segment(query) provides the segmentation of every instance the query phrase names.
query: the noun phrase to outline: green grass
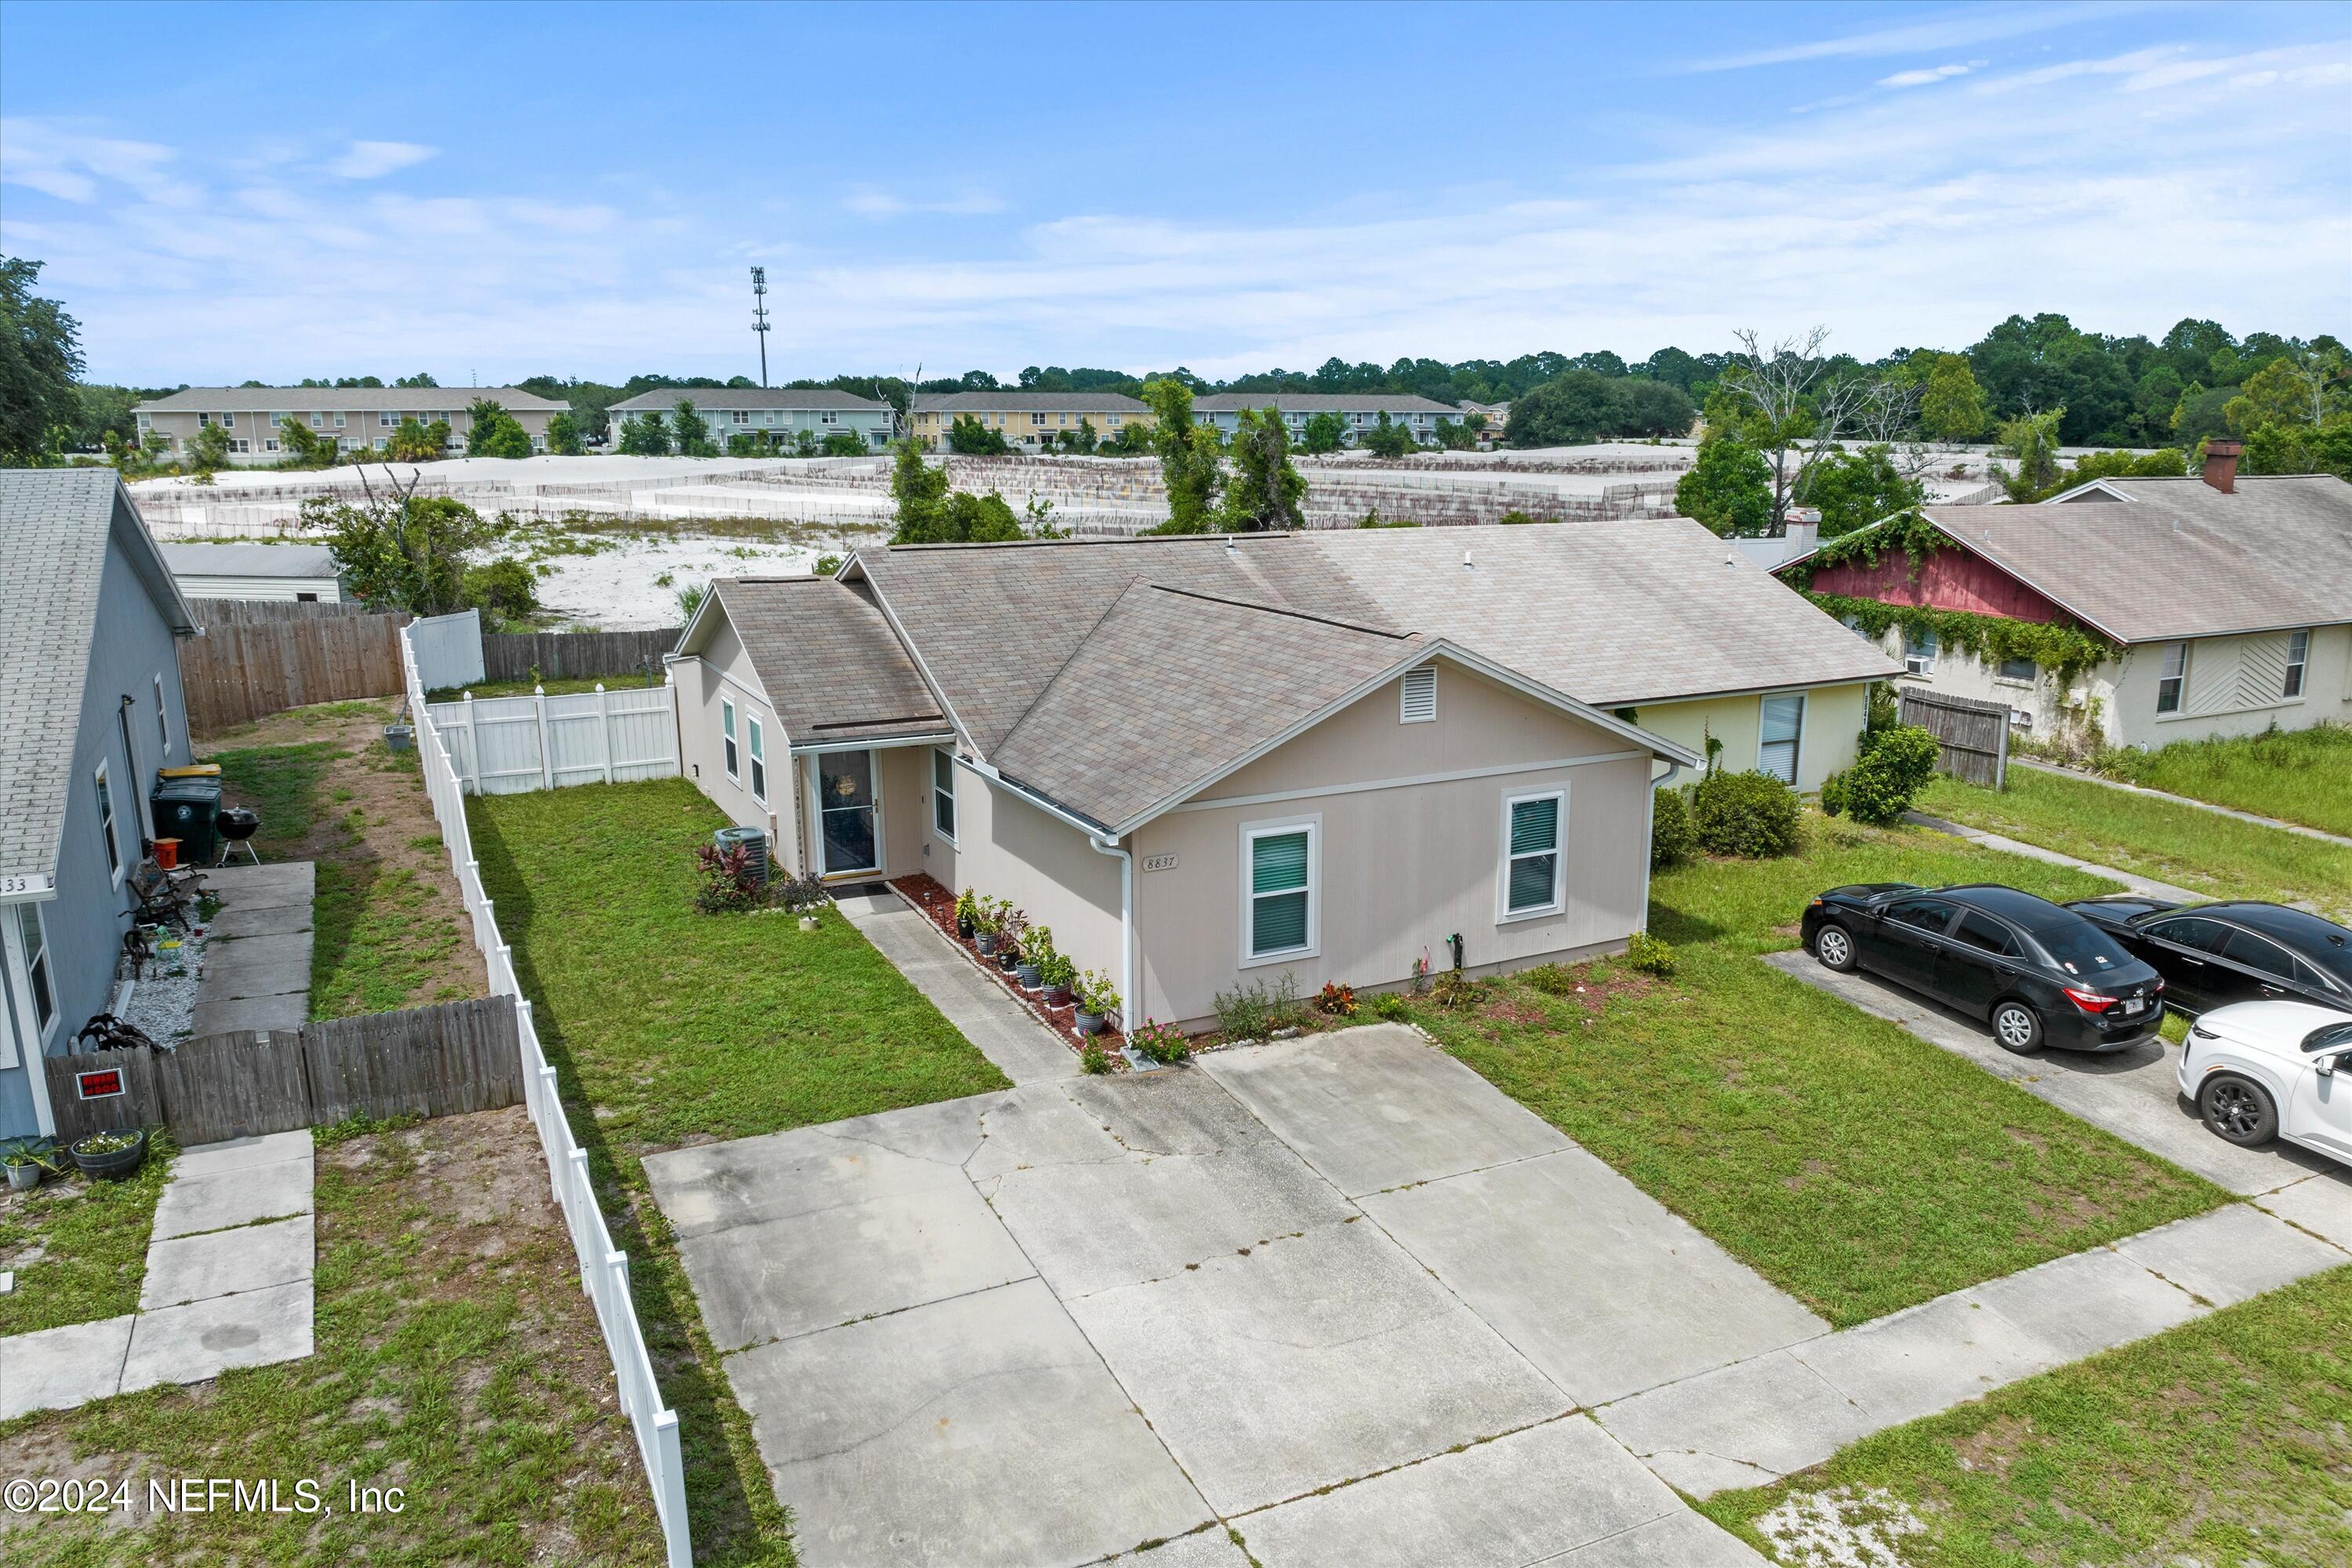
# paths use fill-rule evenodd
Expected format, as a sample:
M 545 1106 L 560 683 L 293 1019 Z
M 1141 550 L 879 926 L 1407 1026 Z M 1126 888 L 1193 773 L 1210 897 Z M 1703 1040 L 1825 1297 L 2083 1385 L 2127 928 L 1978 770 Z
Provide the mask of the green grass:
M 1925 812 L 2220 897 L 2243 897 L 2291 903 L 2306 902 L 2340 919 L 2352 914 L 2352 848 L 2084 780 L 2029 768 L 2013 768 L 2008 774 L 2008 789 L 2000 793 L 1946 777 L 1936 778 L 1916 804 Z
M 2133 784 L 2352 837 L 2352 724 L 2327 724 L 2294 731 L 2273 731 L 2250 737 L 2176 742 L 2151 752 L 2120 749 L 2101 754 L 2099 769 Z
M 47 1519 L 7 1536 L 9 1562 L 48 1568 L 141 1568 L 151 1563 L 646 1564 L 662 1560 L 659 1530 L 629 1428 L 611 1405 L 609 1367 L 560 1221 L 545 1212 L 530 1226 L 488 1218 L 479 1184 L 494 1167 L 509 1197 L 544 1205 L 544 1170 L 520 1115 L 500 1130 L 500 1152 L 453 1166 L 440 1152 L 468 1118 L 382 1134 L 341 1153 L 321 1147 L 318 1163 L 315 1354 L 273 1366 L 236 1370 L 188 1389 L 169 1385 L 0 1425 L 0 1450 L 34 1462 L 28 1473 L 101 1475 L 129 1481 L 140 1505 L 128 1513 Z M 331 1511 L 321 1516 L 230 1510 L 179 1515 L 146 1508 L 146 1477 L 277 1478 L 289 1500 L 298 1479 L 316 1481 Z M 345 1508 L 349 1483 L 406 1489 L 403 1512 L 361 1516 Z
M 135 1175 L 120 1181 L 90 1181 L 77 1173 L 48 1177 L 34 1193 L 0 1206 L 0 1266 L 16 1273 L 14 1290 L 0 1297 L 0 1337 L 108 1318 L 136 1311 L 155 1210 L 174 1150 L 168 1133 L 154 1131 L 149 1156 Z M 22 1261 L 37 1247 L 42 1254 L 37 1261 Z
M 1920 829 L 1874 830 L 1808 815 L 1806 853 L 1775 861 L 1703 860 L 1654 881 L 1651 929 L 1678 950 L 1675 976 L 1654 982 L 1614 962 L 1590 968 L 1585 996 L 1549 994 L 1523 975 L 1489 987 L 1482 1004 L 1454 1012 L 1420 1000 L 1412 1013 L 1448 1049 L 1832 1323 L 1845 1326 L 2228 1202 L 2228 1194 L 1993 1077 L 1973 1064 L 1757 961 L 1756 954 L 1796 946 L 1796 922 L 1812 893 L 1847 881 L 2005 881 L 2053 899 L 2111 891 L 2111 885 L 2079 873 L 1979 849 Z
M 633 1296 L 666 1397 L 678 1413 L 699 1563 L 792 1563 L 788 1513 L 777 1504 L 746 1418 L 729 1389 L 665 1221 L 650 1197 L 639 1155 L 693 1138 L 730 1139 L 1000 1089 L 1008 1081 L 837 912 L 806 933 L 786 916 L 698 914 L 691 904 L 699 879 L 690 854 L 726 821 L 688 783 L 670 780 L 469 800 L 474 854 L 551 1062 L 561 1070 L 569 1120 L 583 1144 L 618 1246 L 631 1254 Z
M 308 837 L 322 811 L 320 792 L 341 748 L 331 742 L 310 742 L 212 752 L 205 758 L 221 765 L 225 800 L 257 810 L 262 823 L 252 842 L 267 856 L 280 852 Z
M 2352 1268 L 2331 1271 L 2128 1346 L 2008 1386 L 1951 1411 L 1864 1438 L 1821 1466 L 1771 1487 L 1721 1494 L 1698 1505 L 1708 1515 L 1762 1547 L 1753 1523 L 1794 1492 L 1882 1490 L 1908 1507 L 1927 1528 L 1902 1542 L 1902 1561 L 1917 1568 L 2064 1568 L 2184 1563 L 2340 1564 L 2352 1560 Z

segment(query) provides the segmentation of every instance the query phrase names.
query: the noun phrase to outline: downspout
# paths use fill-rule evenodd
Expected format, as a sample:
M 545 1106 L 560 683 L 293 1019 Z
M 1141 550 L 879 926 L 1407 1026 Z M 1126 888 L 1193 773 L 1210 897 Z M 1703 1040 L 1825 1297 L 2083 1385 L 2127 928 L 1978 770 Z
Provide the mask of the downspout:
M 1651 778 L 1653 806 L 1651 812 L 1645 815 L 1643 850 L 1643 883 L 1641 919 L 1637 930 L 1646 933 L 1652 875 L 1656 791 L 1672 784 L 1683 769 L 1683 764 L 1667 758 L 1667 772 Z
M 1004 777 L 992 763 L 959 756 L 956 761 L 1039 809 L 1081 831 L 1093 850 L 1120 862 L 1121 910 L 1121 953 L 1119 962 L 1120 1018 L 1121 1033 L 1130 1033 L 1139 1001 L 1135 994 L 1135 936 L 1132 852 L 1105 836 L 1102 829 L 1059 807 L 1043 796 Z

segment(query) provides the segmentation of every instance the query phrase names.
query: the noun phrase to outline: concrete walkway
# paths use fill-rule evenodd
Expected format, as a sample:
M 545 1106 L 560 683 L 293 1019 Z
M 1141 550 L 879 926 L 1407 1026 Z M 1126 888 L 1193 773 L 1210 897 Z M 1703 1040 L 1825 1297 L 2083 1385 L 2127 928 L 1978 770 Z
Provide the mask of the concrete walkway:
M 1078 1055 L 989 978 L 924 915 L 893 891 L 876 895 L 846 894 L 835 900 L 837 908 L 966 1037 L 1017 1085 L 1077 1076 L 1080 1068 Z
M 315 881 L 312 862 L 294 862 L 217 868 L 205 871 L 206 885 L 222 905 L 213 921 L 195 1001 L 192 1030 L 197 1036 L 241 1030 L 298 1029 L 307 1021 L 314 937 L 312 913 Z
M 2301 836 L 2352 847 L 2352 838 L 2310 826 L 2111 779 L 2080 770 L 2011 756 L 2010 765 L 2058 774 L 2123 792 L 2147 796 L 2153 799 Z
M 157 1206 L 137 1312 L 0 1339 L 0 1421 L 38 1409 L 65 1408 L 164 1383 L 187 1384 L 213 1378 L 226 1369 L 299 1359 L 313 1353 L 313 1139 L 304 1131 L 194 1146 L 180 1153 Z
M 2052 849 L 1914 811 L 1904 813 L 1906 821 L 1990 848 L 2056 865 L 2064 866 L 2122 883 L 2130 891 L 2181 903 L 2208 901 L 2210 896 L 2122 869 L 2084 860 Z

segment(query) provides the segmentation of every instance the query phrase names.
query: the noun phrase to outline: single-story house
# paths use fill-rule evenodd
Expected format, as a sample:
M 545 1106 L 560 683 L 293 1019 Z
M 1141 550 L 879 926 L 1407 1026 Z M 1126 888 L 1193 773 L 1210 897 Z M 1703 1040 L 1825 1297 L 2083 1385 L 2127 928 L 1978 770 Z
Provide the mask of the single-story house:
M 1237 433 L 1241 410 L 1274 408 L 1282 414 L 1294 440 L 1301 437 L 1308 420 L 1320 414 L 1338 415 L 1343 426 L 1342 444 L 1352 447 L 1387 415 L 1391 424 L 1406 428 L 1422 446 L 1437 442 L 1437 422 L 1457 420 L 1462 410 L 1416 395 L 1369 394 L 1303 394 L 1269 392 L 1213 394 L 1196 397 L 1192 409 L 1197 419 L 1215 427 L 1228 439 Z
M 733 436 L 793 437 L 803 431 L 820 439 L 837 432 L 856 436 L 870 451 L 885 449 L 894 435 L 896 412 L 891 404 L 833 389 L 734 387 L 669 387 L 652 390 L 610 405 L 607 414 L 615 444 L 620 423 L 631 416 L 644 414 L 667 418 L 680 401 L 689 402 L 709 427 L 710 438 L 723 447 Z
M 1054 931 L 1060 950 L 1115 978 L 1132 1020 L 1203 1021 L 1220 993 L 1288 972 L 1297 985 L 1396 986 L 1421 963 L 1482 973 L 1615 952 L 1646 922 L 1651 791 L 1720 746 L 1727 766 L 1769 763 L 1808 780 L 1851 762 L 1868 682 L 1894 668 L 1696 523 L 1167 537 L 861 549 L 834 576 L 718 580 L 672 656 L 688 773 L 736 823 L 765 828 L 781 866 L 848 882 L 919 873 L 1011 900 Z
M 190 599 L 223 599 L 336 603 L 344 599 L 343 584 L 330 547 L 315 544 L 222 543 L 163 543 L 158 547 L 182 594 Z
M 2201 477 L 2098 479 L 2035 506 L 1930 506 L 1921 510 L 1942 541 L 1915 562 L 1904 549 L 1885 549 L 1875 564 L 1828 545 L 1780 569 L 1817 594 L 1922 611 L 1883 631 L 1885 649 L 1906 661 L 1910 683 L 2010 706 L 2013 728 L 2042 739 L 2088 738 L 2107 745 L 2157 748 L 2176 741 L 2352 721 L 2352 484 L 2333 476 L 2237 476 L 2235 443 L 2212 442 Z M 1953 615 L 2075 628 L 2097 641 L 2096 657 L 2060 676 L 2029 657 L 1983 659 L 1958 644 L 1952 633 L 1977 624 Z
M 197 633 L 193 615 L 112 468 L 88 468 L 0 471 L 0 1136 L 55 1131 L 40 1060 L 65 1052 L 81 1024 L 110 1005 L 121 944 L 137 900 L 126 883 L 151 842 L 148 799 L 157 769 L 192 761 L 179 674 L 178 639 Z

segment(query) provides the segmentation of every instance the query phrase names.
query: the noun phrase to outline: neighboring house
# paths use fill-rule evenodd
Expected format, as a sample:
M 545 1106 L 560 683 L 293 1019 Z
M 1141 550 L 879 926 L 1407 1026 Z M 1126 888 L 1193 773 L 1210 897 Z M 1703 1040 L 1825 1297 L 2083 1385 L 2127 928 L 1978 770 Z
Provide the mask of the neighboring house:
M 1914 683 L 2010 706 L 2014 727 L 2045 739 L 2074 733 L 2110 745 L 2157 748 L 2175 741 L 2352 721 L 2352 485 L 2331 476 L 2237 477 L 2234 444 L 2212 442 L 2203 477 L 2097 479 L 2035 506 L 1930 506 L 1921 510 L 1948 541 L 1914 563 L 1902 549 L 1888 550 L 1874 567 L 1859 559 L 1825 566 L 1811 556 L 1780 569 L 1822 594 L 1937 612 L 2078 627 L 2106 645 L 2105 655 L 2064 679 L 2022 658 L 1991 665 L 1956 646 L 1924 616 L 1885 633 L 1886 650 L 1905 659 Z
M 1892 667 L 1695 523 L 1173 537 L 859 550 L 835 576 L 716 582 L 673 656 L 687 770 L 735 823 L 766 828 L 782 866 L 848 882 L 918 872 L 1013 900 L 1079 963 L 1113 975 L 1134 1019 L 1203 1020 L 1220 992 L 1287 972 L 1307 992 L 1330 979 L 1371 987 L 1406 982 L 1416 961 L 1448 968 L 1454 935 L 1474 973 L 1616 951 L 1645 921 L 1651 787 L 1697 762 L 1711 734 L 1732 767 L 1768 763 L 1811 780 L 1851 760 L 1867 682 Z
M 945 450 L 948 431 L 956 418 L 966 416 L 1002 434 L 1008 442 L 1035 451 L 1091 423 L 1098 441 L 1108 441 L 1129 425 L 1150 426 L 1155 418 L 1150 407 L 1138 399 L 1111 393 L 1039 392 L 1011 390 L 918 395 L 911 403 L 911 433 L 918 445 L 927 450 Z
M 191 762 L 176 639 L 196 632 L 190 609 L 111 468 L 0 470 L 0 1136 L 55 1131 L 38 1059 L 65 1052 L 82 1023 L 110 1005 L 121 940 L 136 901 L 125 880 L 147 852 L 149 796 L 157 769 Z
M 1466 401 L 1461 405 L 1461 416 L 1465 418 L 1474 414 L 1485 416 L 1485 422 L 1478 434 L 1482 447 L 1490 446 L 1500 439 L 1507 426 L 1511 404 L 1507 402 L 1483 404 L 1473 401 Z
M 1419 395 L 1374 394 L 1324 395 L 1283 393 L 1225 393 L 1197 397 L 1192 407 L 1196 417 L 1215 426 L 1229 438 L 1238 428 L 1240 410 L 1275 408 L 1282 413 L 1296 442 L 1313 416 L 1328 413 L 1339 415 L 1345 429 L 1344 445 L 1353 447 L 1365 432 L 1377 427 L 1380 415 L 1386 412 L 1391 424 L 1405 426 L 1422 445 L 1436 443 L 1438 420 L 1458 420 L 1462 410 Z
M 205 543 L 163 543 L 158 547 L 182 594 L 189 599 L 233 599 L 338 603 L 346 595 L 330 547 L 319 544 Z
M 648 414 L 667 417 L 680 401 L 689 402 L 709 426 L 712 440 L 723 448 L 731 436 L 765 434 L 787 439 L 804 430 L 818 438 L 841 431 L 856 436 L 871 451 L 885 449 L 893 437 L 896 411 L 890 404 L 829 389 L 677 387 L 656 389 L 611 405 L 608 411 L 616 443 L 618 423 L 633 415 Z
M 229 435 L 231 466 L 270 464 L 283 457 L 282 423 L 292 417 L 347 453 L 383 449 L 402 419 L 412 418 L 425 426 L 441 419 L 450 426 L 449 455 L 461 456 L 471 422 L 470 405 L 480 398 L 496 402 L 524 426 L 536 451 L 545 451 L 548 419 L 569 405 L 512 387 L 445 388 L 195 387 L 136 405 L 134 414 L 142 444 L 151 431 L 163 435 L 168 453 L 185 454 L 200 427 L 219 426 Z

